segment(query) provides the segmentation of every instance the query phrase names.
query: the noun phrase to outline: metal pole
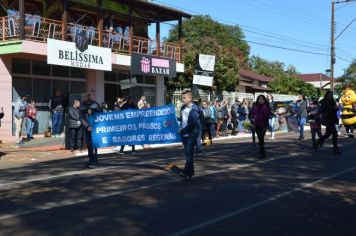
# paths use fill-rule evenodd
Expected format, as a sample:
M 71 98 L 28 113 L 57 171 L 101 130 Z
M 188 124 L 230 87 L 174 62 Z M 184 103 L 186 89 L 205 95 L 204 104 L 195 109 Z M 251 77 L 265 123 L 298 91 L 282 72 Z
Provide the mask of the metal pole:
M 334 73 L 335 55 L 335 3 L 336 2 L 332 1 L 332 9 L 331 26 L 331 57 L 330 64 L 331 62 L 330 73 L 330 88 L 333 93 L 334 91 Z

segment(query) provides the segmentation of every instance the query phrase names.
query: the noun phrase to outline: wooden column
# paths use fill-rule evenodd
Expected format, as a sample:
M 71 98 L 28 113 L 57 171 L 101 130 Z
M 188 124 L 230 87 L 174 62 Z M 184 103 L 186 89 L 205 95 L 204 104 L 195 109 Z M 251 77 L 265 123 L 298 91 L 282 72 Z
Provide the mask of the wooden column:
M 20 40 L 24 40 L 25 38 L 25 13 L 24 4 L 24 0 L 19 0 L 19 36 Z
M 160 45 L 161 47 L 160 32 L 160 23 L 159 18 L 157 18 L 156 25 L 156 54 L 157 56 L 161 56 L 161 50 Z
M 104 19 L 103 4 L 103 0 L 98 0 L 98 5 L 99 9 L 98 13 L 99 19 L 97 27 L 99 32 L 98 38 L 99 36 L 98 45 L 98 46 L 102 47 L 103 45 L 103 29 Z
M 67 26 L 68 22 L 69 8 L 69 4 L 68 0 L 63 0 L 63 6 L 62 23 L 62 40 L 65 41 L 67 40 Z
M 134 34 L 134 30 L 133 15 L 132 9 L 130 6 L 129 11 L 129 49 L 130 55 L 132 54 L 133 50 L 133 46 L 134 42 L 133 38 Z

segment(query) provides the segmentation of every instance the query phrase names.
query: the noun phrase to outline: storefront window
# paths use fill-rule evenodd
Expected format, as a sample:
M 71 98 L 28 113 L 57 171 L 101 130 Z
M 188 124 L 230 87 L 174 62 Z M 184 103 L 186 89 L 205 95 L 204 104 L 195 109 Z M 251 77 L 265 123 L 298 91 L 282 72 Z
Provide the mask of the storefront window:
M 51 80 L 47 79 L 33 79 L 33 88 L 50 88 L 48 89 L 42 89 L 40 90 L 36 89 L 33 93 L 33 100 L 37 103 L 44 104 L 48 103 L 52 94 L 51 93 Z
M 53 65 L 52 68 L 52 75 L 56 77 L 69 77 L 70 70 L 69 67 L 61 66 L 57 66 Z
M 71 70 L 71 77 L 74 78 L 80 78 L 84 79 L 88 76 L 86 76 L 87 70 L 79 68 L 73 68 L 69 69 Z
M 14 58 L 12 62 L 12 72 L 16 74 L 30 74 L 31 72 L 31 61 L 27 59 L 24 59 Z
M 107 81 L 111 81 L 116 82 L 117 80 L 116 74 L 118 73 L 114 72 L 109 72 L 105 71 L 104 74 L 104 80 Z
M 20 96 L 25 95 L 30 96 L 31 99 L 32 97 L 32 79 L 30 78 L 20 78 L 14 77 L 13 80 L 13 102 L 17 101 Z
M 32 61 L 32 74 L 35 75 L 50 76 L 51 72 L 51 66 L 45 61 Z

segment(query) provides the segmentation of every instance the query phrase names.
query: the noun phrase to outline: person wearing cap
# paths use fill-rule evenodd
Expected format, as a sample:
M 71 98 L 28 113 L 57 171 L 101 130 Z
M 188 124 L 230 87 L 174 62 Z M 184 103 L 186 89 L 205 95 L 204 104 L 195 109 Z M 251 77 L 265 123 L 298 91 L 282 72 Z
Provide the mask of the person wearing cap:
M 88 155 L 89 161 L 86 167 L 89 168 L 95 168 L 98 164 L 98 156 L 97 149 L 93 147 L 91 134 L 92 130 L 89 117 L 93 114 L 95 113 L 99 113 L 101 112 L 101 108 L 99 104 L 95 101 L 91 99 L 91 97 L 90 93 L 87 93 L 83 95 L 83 101 L 80 107 L 80 109 L 82 113 L 82 118 L 81 122 L 83 126 L 85 137 L 84 135 L 87 144 L 88 150 Z
M 23 142 L 21 139 L 22 126 L 23 126 L 24 119 L 26 115 L 26 99 L 29 97 L 26 95 L 21 95 L 23 96 L 19 97 L 14 106 L 14 113 L 15 127 L 15 131 L 16 145 L 20 145 L 24 143 Z

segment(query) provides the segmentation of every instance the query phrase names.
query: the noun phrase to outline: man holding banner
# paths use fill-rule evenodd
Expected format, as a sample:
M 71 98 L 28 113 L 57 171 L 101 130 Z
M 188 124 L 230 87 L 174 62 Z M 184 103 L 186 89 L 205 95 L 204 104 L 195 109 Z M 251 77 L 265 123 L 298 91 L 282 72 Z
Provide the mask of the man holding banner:
M 187 90 L 182 93 L 183 106 L 181 109 L 181 125 L 180 134 L 181 134 L 184 147 L 184 153 L 186 161 L 184 170 L 181 174 L 184 178 L 189 178 L 193 177 L 195 173 L 194 170 L 194 162 L 193 158 L 194 154 L 194 149 L 196 144 L 197 138 L 199 135 L 199 109 L 192 101 L 192 92 L 189 90 Z

